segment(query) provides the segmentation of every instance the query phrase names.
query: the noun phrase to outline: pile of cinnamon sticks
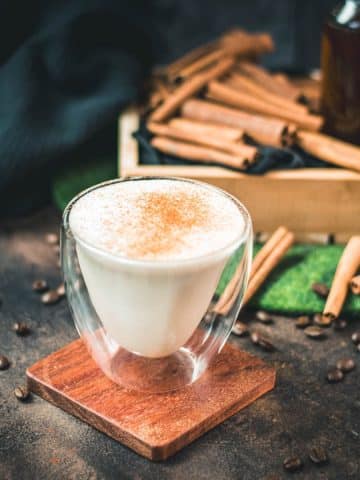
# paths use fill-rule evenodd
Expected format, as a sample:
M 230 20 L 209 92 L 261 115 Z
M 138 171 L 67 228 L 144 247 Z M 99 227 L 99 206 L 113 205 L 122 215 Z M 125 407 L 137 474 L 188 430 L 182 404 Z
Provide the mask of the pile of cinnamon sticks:
M 360 171 L 360 149 L 319 133 L 323 125 L 323 119 L 314 109 L 314 98 L 309 98 L 305 90 L 295 84 L 285 74 L 272 74 L 257 63 L 260 56 L 270 52 L 275 48 L 271 38 L 267 33 L 251 34 L 237 28 L 223 35 L 215 41 L 195 49 L 173 63 L 156 71 L 151 80 L 152 89 L 149 98 L 147 126 L 153 135 L 152 144 L 158 151 L 192 161 L 221 164 L 233 168 L 244 170 L 258 159 L 258 148 L 245 142 L 249 138 L 257 144 L 279 147 L 296 144 L 306 151 L 328 162 Z

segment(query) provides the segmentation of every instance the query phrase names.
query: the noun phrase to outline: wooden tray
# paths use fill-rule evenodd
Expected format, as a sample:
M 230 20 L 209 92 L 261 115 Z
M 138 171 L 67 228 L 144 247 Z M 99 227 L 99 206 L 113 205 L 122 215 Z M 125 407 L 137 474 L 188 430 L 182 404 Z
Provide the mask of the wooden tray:
M 27 370 L 28 386 L 33 392 L 103 432 L 144 456 L 152 460 L 164 460 L 274 387 L 275 381 L 275 370 L 259 359 L 231 345 L 227 344 L 204 375 L 192 385 L 180 390 L 164 394 L 153 394 L 128 391 L 109 380 L 94 363 L 81 340 L 77 340 L 38 362 Z
M 183 166 L 143 165 L 139 164 L 138 144 L 131 134 L 139 127 L 139 114 L 132 108 L 123 113 L 119 118 L 118 172 L 120 177 L 135 176 L 169 176 L 189 178 L 210 183 L 224 189 L 236 197 L 247 206 L 253 219 L 255 231 L 271 232 L 282 223 L 297 234 L 316 233 L 341 233 L 343 239 L 360 231 L 360 174 L 346 169 L 309 168 L 305 169 L 276 171 L 259 176 L 239 173 L 215 166 Z

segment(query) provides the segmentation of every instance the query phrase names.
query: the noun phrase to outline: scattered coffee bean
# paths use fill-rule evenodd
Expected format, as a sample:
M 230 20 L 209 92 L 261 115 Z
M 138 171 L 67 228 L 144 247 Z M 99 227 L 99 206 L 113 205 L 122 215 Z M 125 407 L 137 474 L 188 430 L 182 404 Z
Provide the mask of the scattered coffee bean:
M 347 373 L 351 371 L 355 368 L 356 365 L 353 359 L 349 358 L 343 358 L 345 359 L 340 359 L 336 364 L 336 368 L 340 370 L 344 373 Z
M 316 325 L 325 328 L 330 327 L 333 321 L 333 319 L 332 317 L 328 315 L 324 315 L 319 313 L 314 315 L 313 320 L 315 324 Z
M 62 283 L 57 287 L 56 291 L 60 297 L 64 297 L 65 295 L 65 287 L 64 283 Z
M 303 316 L 298 317 L 295 322 L 296 327 L 299 328 L 303 329 L 311 325 L 311 318 L 308 316 L 303 315 Z
M 9 368 L 10 364 L 10 363 L 7 357 L 3 355 L 0 355 L 0 370 L 5 370 Z
M 333 322 L 334 329 L 337 330 L 344 330 L 347 326 L 347 321 L 344 319 L 340 318 L 336 318 Z
M 236 322 L 232 328 L 232 333 L 236 335 L 241 337 L 247 335 L 249 333 L 247 325 L 242 322 Z
M 303 464 L 302 460 L 298 457 L 297 456 L 293 456 L 293 457 L 286 458 L 283 463 L 283 467 L 286 471 L 293 472 L 300 470 L 302 468 Z
M 356 331 L 358 332 L 353 333 L 351 337 L 351 338 L 353 342 L 353 343 L 357 345 L 360 344 L 360 331 Z
M 275 350 L 275 346 L 267 339 L 261 335 L 257 332 L 252 332 L 250 337 L 253 343 L 261 348 L 266 351 L 273 351 Z
M 32 289 L 37 292 L 41 293 L 46 291 L 47 289 L 48 291 L 48 285 L 46 281 L 44 280 L 35 280 L 32 284 Z
M 13 329 L 18 336 L 25 336 L 29 334 L 30 333 L 30 329 L 26 323 L 22 322 L 17 322 L 13 325 Z
M 266 324 L 270 324 L 273 323 L 273 317 L 267 312 L 262 310 L 258 310 L 255 315 L 256 319 L 262 323 Z
M 59 242 L 59 238 L 57 234 L 53 233 L 49 233 L 45 235 L 45 241 L 50 245 L 57 245 Z
M 60 299 L 60 297 L 57 291 L 55 290 L 50 290 L 42 295 L 41 298 L 42 303 L 47 305 L 51 305 L 57 303 Z
M 311 287 L 312 291 L 318 295 L 323 298 L 325 298 L 327 297 L 329 293 L 329 289 L 327 285 L 322 283 L 313 283 Z
M 344 376 L 343 372 L 339 369 L 337 368 L 333 368 L 329 370 L 326 377 L 329 383 L 335 383 L 339 382 L 343 380 Z
M 326 451 L 323 447 L 319 446 L 312 447 L 309 453 L 309 457 L 312 462 L 318 465 L 322 465 L 328 462 L 328 456 Z
M 30 393 L 27 387 L 25 386 L 15 387 L 14 393 L 17 399 L 21 401 L 25 401 L 29 397 Z
M 321 328 L 317 326 L 310 326 L 305 328 L 304 332 L 307 336 L 311 338 L 316 339 L 324 338 L 325 334 L 323 328 Z

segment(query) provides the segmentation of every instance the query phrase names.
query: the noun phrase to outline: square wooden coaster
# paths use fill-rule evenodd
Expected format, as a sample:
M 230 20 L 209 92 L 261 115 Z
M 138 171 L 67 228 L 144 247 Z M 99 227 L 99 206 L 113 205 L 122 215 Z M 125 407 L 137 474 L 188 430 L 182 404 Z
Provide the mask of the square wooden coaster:
M 163 394 L 152 394 L 126 390 L 108 379 L 97 366 L 89 354 L 83 342 L 79 339 L 69 344 L 60 350 L 39 361 L 27 370 L 28 385 L 33 392 L 66 411 L 79 418 L 140 454 L 152 460 L 164 460 L 262 395 L 273 388 L 275 384 L 275 370 L 256 357 L 242 351 L 230 344 L 226 345 L 205 374 L 194 384 L 183 389 Z

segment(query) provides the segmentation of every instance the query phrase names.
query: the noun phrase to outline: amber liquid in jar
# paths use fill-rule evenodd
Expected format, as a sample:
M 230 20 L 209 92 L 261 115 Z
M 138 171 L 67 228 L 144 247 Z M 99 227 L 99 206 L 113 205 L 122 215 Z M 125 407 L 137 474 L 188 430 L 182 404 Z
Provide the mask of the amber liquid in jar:
M 348 0 L 333 11 L 325 25 L 323 33 L 322 44 L 322 110 L 325 117 L 325 131 L 344 140 L 360 144 L 360 1 Z

